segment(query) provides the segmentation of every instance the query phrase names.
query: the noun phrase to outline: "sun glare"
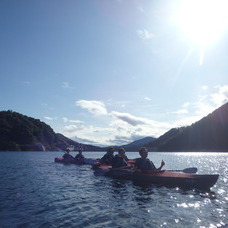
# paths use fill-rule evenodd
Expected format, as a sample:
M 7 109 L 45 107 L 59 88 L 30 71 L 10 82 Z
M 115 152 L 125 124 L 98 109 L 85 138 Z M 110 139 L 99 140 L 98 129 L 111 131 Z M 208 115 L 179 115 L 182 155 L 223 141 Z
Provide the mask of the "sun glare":
M 177 8 L 176 17 L 177 23 L 186 37 L 188 39 L 196 45 L 204 47 L 218 41 L 220 39 L 227 28 L 228 22 L 228 0 L 182 0 Z

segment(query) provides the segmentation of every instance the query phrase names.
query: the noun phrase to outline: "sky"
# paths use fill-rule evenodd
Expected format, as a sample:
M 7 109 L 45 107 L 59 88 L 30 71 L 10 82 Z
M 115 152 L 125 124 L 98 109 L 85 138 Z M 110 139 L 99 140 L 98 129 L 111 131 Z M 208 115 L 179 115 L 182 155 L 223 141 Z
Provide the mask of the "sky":
M 223 0 L 84 0 L 0 0 L 0 111 L 11 110 L 40 120 L 51 126 L 56 133 L 60 133 L 78 142 L 98 146 L 123 145 L 147 136 L 158 137 L 172 128 L 188 126 L 204 117 L 228 101 L 228 67 L 227 63 L 228 53 L 228 1 Z

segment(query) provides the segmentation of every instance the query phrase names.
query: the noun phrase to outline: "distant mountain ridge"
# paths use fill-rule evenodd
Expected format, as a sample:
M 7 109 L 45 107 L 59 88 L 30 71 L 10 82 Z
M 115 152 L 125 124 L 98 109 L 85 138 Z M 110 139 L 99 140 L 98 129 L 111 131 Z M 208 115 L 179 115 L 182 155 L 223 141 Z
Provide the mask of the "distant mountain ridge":
M 157 139 L 155 137 L 151 137 L 147 136 L 149 137 L 145 137 L 141 139 L 134 141 L 128 144 L 122 146 L 122 147 L 127 148 L 141 147 L 148 143 L 152 142 L 153 141 Z
M 126 148 L 127 151 L 138 151 L 139 147 L 146 146 L 151 151 L 157 151 L 178 152 L 185 151 L 222 152 L 228 152 L 228 102 L 213 112 L 190 126 L 177 128 L 173 128 L 158 138 L 147 137 L 122 146 L 115 146 L 115 149 L 122 147 Z M 84 150 L 91 151 L 103 151 L 107 149 L 90 145 L 81 144 L 62 135 L 54 132 L 50 126 L 40 120 L 25 116 L 19 113 L 8 110 L 9 111 L 0 111 L 0 151 L 62 151 L 71 146 L 77 149 L 81 146 Z

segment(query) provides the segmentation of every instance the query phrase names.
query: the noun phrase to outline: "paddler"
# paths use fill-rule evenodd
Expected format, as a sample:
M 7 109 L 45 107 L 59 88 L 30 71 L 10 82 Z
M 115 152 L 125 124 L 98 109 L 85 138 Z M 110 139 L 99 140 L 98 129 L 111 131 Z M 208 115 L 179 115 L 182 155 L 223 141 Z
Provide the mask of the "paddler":
M 137 169 L 141 170 L 143 172 L 148 172 L 161 171 L 162 168 L 165 164 L 166 163 L 162 160 L 160 167 L 158 168 L 155 167 L 154 163 L 147 158 L 148 154 L 148 151 L 146 147 L 142 147 L 141 149 L 140 147 L 139 153 L 141 157 L 142 158 L 137 158 L 135 164 L 134 162 L 134 167 Z
M 116 154 L 112 161 L 112 168 L 117 168 L 125 166 L 127 166 L 127 161 L 129 160 L 125 154 L 125 150 L 124 148 L 120 148 L 118 151 L 118 152 L 117 156 Z
M 114 149 L 115 148 L 111 147 L 110 148 L 109 147 L 107 151 L 105 155 L 104 153 L 104 156 L 100 159 L 100 163 L 108 165 L 111 165 L 112 163 L 112 161 L 114 157 Z
M 82 160 L 86 158 L 82 155 L 82 151 L 83 150 L 79 149 L 78 153 L 75 157 L 74 159 L 77 160 Z
M 73 159 L 73 157 L 74 156 L 70 155 L 70 150 L 71 149 L 67 148 L 65 154 L 63 156 L 64 159 Z

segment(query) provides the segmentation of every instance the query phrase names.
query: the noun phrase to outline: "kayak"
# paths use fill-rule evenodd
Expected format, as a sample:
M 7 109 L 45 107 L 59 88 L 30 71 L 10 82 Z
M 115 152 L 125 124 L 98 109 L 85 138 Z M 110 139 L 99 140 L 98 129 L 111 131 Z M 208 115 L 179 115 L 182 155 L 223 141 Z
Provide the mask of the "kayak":
M 132 180 L 141 183 L 148 183 L 167 186 L 172 187 L 178 187 L 188 189 L 209 189 L 216 184 L 217 181 L 219 176 L 218 174 L 195 174 L 181 173 L 169 171 L 159 171 L 161 172 L 149 173 L 135 172 L 132 176 Z
M 73 159 L 75 158 L 69 159 L 59 158 L 55 158 L 55 162 L 67 164 L 71 164 L 84 165 L 92 165 L 97 163 L 98 161 L 97 159 L 89 158 L 82 159 L 78 160 Z
M 173 171 L 165 171 L 165 170 L 157 172 L 147 173 L 142 172 L 131 169 L 123 168 L 113 169 L 109 166 L 102 165 L 96 170 L 94 172 L 95 175 L 101 175 L 121 179 L 131 180 L 136 183 L 141 184 L 153 184 L 161 186 L 173 187 L 177 187 L 187 189 L 198 189 L 207 190 L 216 184 L 219 176 L 218 174 L 201 174 L 181 173 Z
M 92 167 L 93 169 L 98 171 L 99 174 L 99 171 L 103 172 L 100 170 L 105 169 L 110 169 L 113 167 L 110 165 L 108 165 L 104 163 L 99 162 L 99 159 L 97 159 L 97 163 L 93 164 Z M 133 159 L 129 159 L 127 162 L 127 166 L 130 167 L 132 167 L 135 162 L 135 160 Z

